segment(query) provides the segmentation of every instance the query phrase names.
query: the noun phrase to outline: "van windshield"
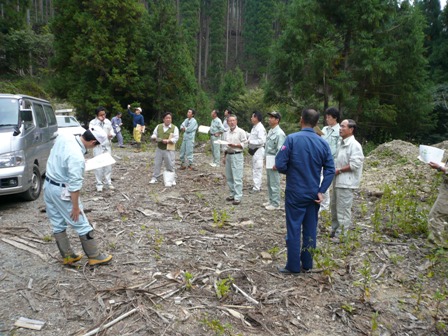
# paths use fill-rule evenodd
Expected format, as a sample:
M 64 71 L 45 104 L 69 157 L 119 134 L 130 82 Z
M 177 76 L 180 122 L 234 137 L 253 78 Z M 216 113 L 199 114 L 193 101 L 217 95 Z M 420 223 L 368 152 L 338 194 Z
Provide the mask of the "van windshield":
M 0 98 L 0 127 L 11 126 L 17 126 L 19 122 L 19 103 L 17 99 L 5 98 Z

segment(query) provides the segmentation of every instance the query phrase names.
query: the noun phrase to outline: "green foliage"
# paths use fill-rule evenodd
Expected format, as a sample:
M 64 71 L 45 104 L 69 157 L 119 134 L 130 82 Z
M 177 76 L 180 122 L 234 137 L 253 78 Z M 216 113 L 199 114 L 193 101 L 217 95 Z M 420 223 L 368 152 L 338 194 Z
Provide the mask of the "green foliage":
M 423 209 L 415 184 L 409 183 L 403 180 L 399 180 L 392 186 L 387 184 L 383 190 L 383 197 L 376 203 L 372 219 L 372 223 L 374 228 L 373 239 L 376 242 L 381 234 L 387 234 L 397 238 L 402 235 L 417 236 L 427 234 L 427 210 Z M 418 180 L 418 177 L 412 177 L 412 180 Z
M 269 59 L 270 48 L 272 44 L 274 35 L 273 26 L 275 7 L 275 0 L 246 0 L 243 14 L 245 23 L 243 26 L 244 50 L 244 58 L 245 68 L 252 74 L 260 76 L 266 73 Z
M 3 35 L 2 42 L 4 53 L 4 57 L 0 59 L 0 69 L 4 68 L 6 72 L 12 73 L 21 76 L 29 75 L 31 76 L 46 72 L 44 68 L 48 67 L 48 62 L 53 50 L 53 35 L 47 31 L 49 29 L 44 29 L 40 34 L 36 34 L 31 28 L 25 26 L 25 29 L 17 30 L 11 29 L 8 34 Z
M 407 3 L 360 1 L 355 3 L 349 2 L 294 0 L 288 10 L 289 14 L 287 26 L 274 47 L 267 94 L 268 100 L 286 102 L 297 107 L 320 106 L 324 109 L 329 105 L 330 96 L 344 112 L 344 117 L 349 117 L 358 121 L 363 136 L 375 141 L 382 141 L 390 136 L 404 138 L 414 137 L 423 131 L 428 131 L 435 125 L 430 113 L 430 101 L 428 79 L 426 67 L 427 63 L 424 57 L 423 36 L 424 21 L 419 11 Z M 398 127 L 404 123 L 407 127 Z
M 103 105 L 110 111 L 117 111 L 135 98 L 144 97 L 147 91 L 145 85 L 148 71 L 144 66 L 147 54 L 144 48 L 145 29 L 144 20 L 147 14 L 143 4 L 129 0 L 100 0 L 88 1 L 66 0 L 55 0 L 54 5 L 57 12 L 50 28 L 55 36 L 55 55 L 52 62 L 54 71 L 53 84 L 55 91 L 59 96 L 68 98 L 78 110 L 78 115 L 82 121 L 87 121 L 93 117 L 94 108 L 99 105 Z
M 224 70 L 225 48 L 225 22 L 227 2 L 220 0 L 209 0 L 204 2 L 206 5 L 204 9 L 209 18 L 210 50 L 210 66 L 208 71 L 207 80 L 208 85 L 212 92 L 216 92 L 218 90 L 218 86 L 221 80 L 222 74 Z
M 221 211 L 214 209 L 212 214 L 214 223 L 218 228 L 222 228 L 227 220 L 229 219 L 229 215 L 227 213 L 225 209 L 221 210 Z
M 207 327 L 208 330 L 212 332 L 216 335 L 218 336 L 226 334 L 229 334 L 232 327 L 230 324 L 223 324 L 217 319 L 211 319 L 211 321 L 208 317 L 208 314 L 205 314 L 204 318 L 200 321 L 203 325 Z
M 245 92 L 245 86 L 242 71 L 238 68 L 234 71 L 229 71 L 224 74 L 223 79 L 219 87 L 219 91 L 215 98 L 215 106 L 218 110 L 223 111 L 229 107 L 230 101 L 236 99 Z
M 234 281 L 234 279 L 233 278 L 229 276 L 229 277 L 222 279 L 218 280 L 216 283 L 216 292 L 218 299 L 220 299 L 226 296 L 229 292 L 231 288 L 231 286 Z
M 192 286 L 193 274 L 189 273 L 190 272 L 185 272 L 184 275 L 185 283 L 185 287 L 187 290 L 191 290 L 192 288 Z

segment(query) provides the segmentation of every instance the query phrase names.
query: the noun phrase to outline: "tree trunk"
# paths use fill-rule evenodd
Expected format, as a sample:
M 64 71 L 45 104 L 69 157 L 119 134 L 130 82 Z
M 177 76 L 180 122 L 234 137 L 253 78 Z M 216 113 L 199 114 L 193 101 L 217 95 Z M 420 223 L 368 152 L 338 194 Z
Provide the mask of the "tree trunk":
M 201 88 L 202 86 L 202 47 L 203 33 L 202 10 L 202 6 L 200 6 L 198 15 L 199 17 L 199 29 L 198 40 L 199 38 L 198 45 L 198 83 Z
M 239 26 L 239 0 L 236 0 L 235 13 L 236 22 L 235 29 L 235 59 L 237 62 L 238 56 L 238 44 Z
M 227 71 L 228 67 L 229 51 L 229 35 L 230 31 L 229 27 L 230 17 L 230 0 L 227 0 L 227 13 L 226 32 L 226 45 L 225 64 L 225 68 Z
M 209 57 L 210 37 L 210 18 L 207 14 L 205 21 L 206 29 L 205 51 L 204 64 L 204 78 L 207 78 L 207 74 L 209 62 Z

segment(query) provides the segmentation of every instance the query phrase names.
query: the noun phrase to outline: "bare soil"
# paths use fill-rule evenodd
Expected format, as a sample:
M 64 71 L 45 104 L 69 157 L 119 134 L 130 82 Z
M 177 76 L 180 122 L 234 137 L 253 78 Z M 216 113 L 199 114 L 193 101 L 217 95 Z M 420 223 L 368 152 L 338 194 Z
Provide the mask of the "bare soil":
M 261 193 L 248 194 L 251 184 L 250 157 L 246 157 L 243 202 L 236 207 L 224 200 L 228 194 L 223 167 L 211 168 L 208 164 L 211 160 L 207 145 L 198 145 L 195 152 L 196 171 L 177 171 L 177 186 L 166 188 L 162 183 L 150 184 L 155 146 L 149 145 L 143 152 L 135 153 L 132 148 L 113 149 L 117 162 L 113 167 L 114 191 L 95 192 L 93 172 L 87 173 L 82 194 L 85 209 L 103 249 L 113 255 L 112 264 L 90 268 L 84 259 L 76 266 L 63 266 L 46 216 L 43 195 L 35 202 L 25 203 L 14 197 L 0 197 L 0 335 L 84 335 L 96 328 L 103 328 L 96 335 L 446 335 L 448 322 L 447 287 L 447 251 L 433 249 L 423 235 L 394 237 L 385 232 L 373 239 L 372 215 L 375 205 L 381 199 L 383 184 L 394 185 L 399 180 L 417 186 L 422 214 L 426 214 L 437 191 L 432 188 L 435 172 L 417 161 L 418 148 L 409 143 L 394 141 L 378 147 L 366 159 L 363 182 L 354 202 L 354 219 L 357 233 L 349 244 L 333 244 L 328 238 L 328 214 L 322 213 L 318 243 L 321 252 L 313 272 L 294 276 L 280 275 L 275 268 L 285 264 L 285 210 L 268 212 L 261 206 L 267 199 L 265 187 Z M 20 316 L 46 322 L 41 331 L 34 331 L 13 326 Z M 9 244 L 20 239 L 37 255 Z M 73 247 L 80 252 L 80 244 L 73 230 L 69 230 Z M 120 317 L 124 319 L 112 325 L 107 324 Z

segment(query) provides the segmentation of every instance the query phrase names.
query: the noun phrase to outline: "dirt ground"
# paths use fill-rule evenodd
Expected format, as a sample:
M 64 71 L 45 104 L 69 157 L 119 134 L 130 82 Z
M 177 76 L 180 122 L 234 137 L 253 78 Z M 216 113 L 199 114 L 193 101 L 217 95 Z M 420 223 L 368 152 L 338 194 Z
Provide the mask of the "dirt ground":
M 285 210 L 267 211 L 260 205 L 266 201 L 266 188 L 257 194 L 248 194 L 251 184 L 250 156 L 246 156 L 243 202 L 237 207 L 224 200 L 228 194 L 223 168 L 210 168 L 211 157 L 206 144 L 198 145 L 195 151 L 196 171 L 177 171 L 177 186 L 165 188 L 162 183 L 150 185 L 155 145 L 149 145 L 139 154 L 129 148 L 113 150 L 117 162 L 113 167 L 114 191 L 95 192 L 93 172 L 86 173 L 82 197 L 86 213 L 95 229 L 102 248 L 114 256 L 111 264 L 93 268 L 88 267 L 84 257 L 77 267 L 62 266 L 46 215 L 42 196 L 35 202 L 25 203 L 14 197 L 0 197 L 0 335 L 444 335 L 448 334 L 447 273 L 447 252 L 430 246 L 423 236 L 391 235 L 386 231 L 375 231 L 372 218 L 376 204 L 381 201 L 383 184 L 416 184 L 420 213 L 426 216 L 436 190 L 433 186 L 435 172 L 417 161 L 418 148 L 408 143 L 395 141 L 378 147 L 366 158 L 363 182 L 354 202 L 355 232 L 348 243 L 334 244 L 328 239 L 329 215 L 322 212 L 314 272 L 292 276 L 280 275 L 275 267 L 285 265 Z M 21 317 L 42 321 L 46 323 L 40 332 L 13 326 Z M 74 250 L 81 251 L 79 240 L 73 230 L 69 232 Z M 11 242 L 21 242 L 33 252 L 13 246 Z

